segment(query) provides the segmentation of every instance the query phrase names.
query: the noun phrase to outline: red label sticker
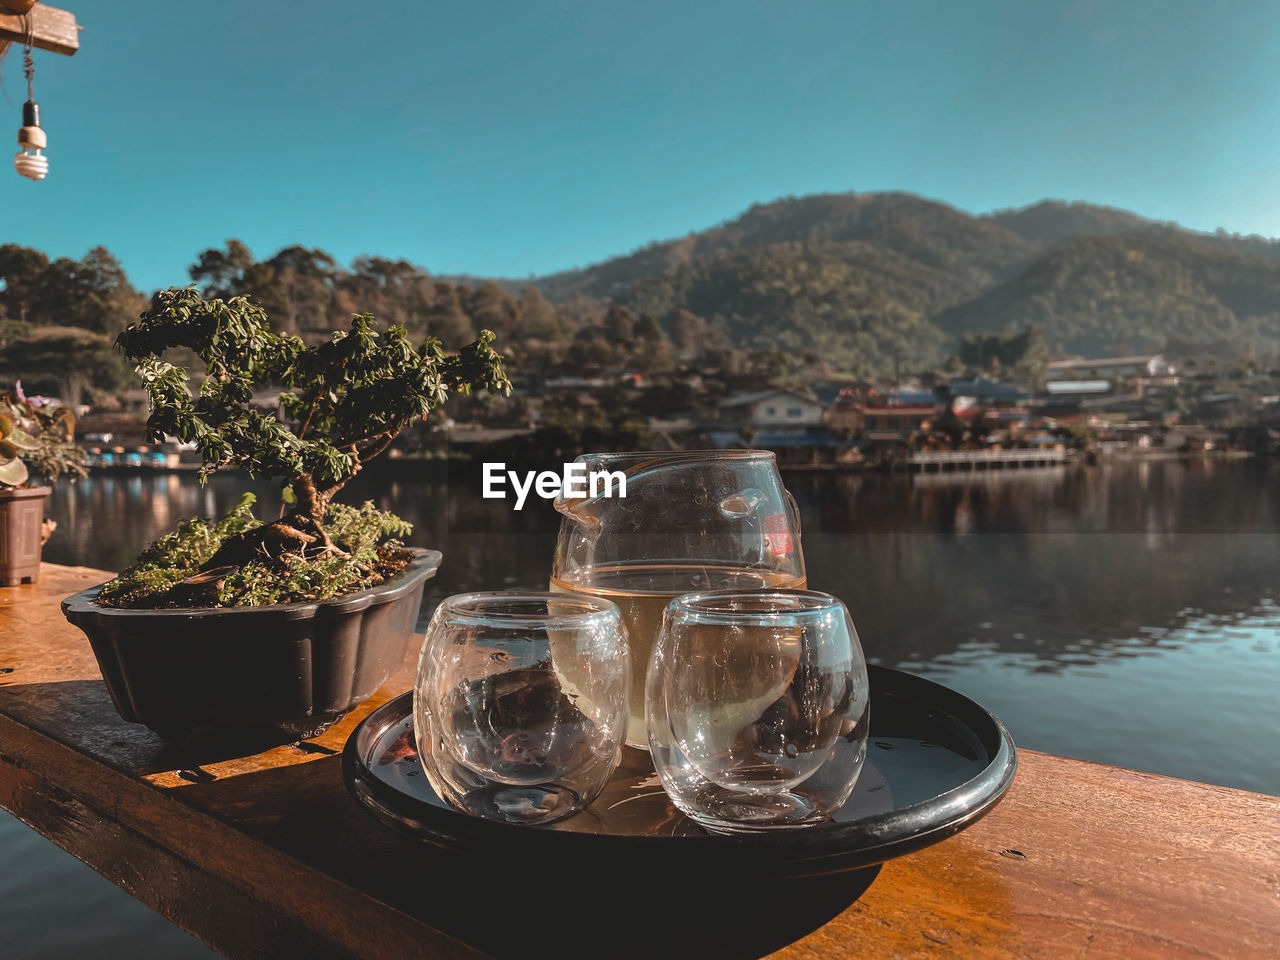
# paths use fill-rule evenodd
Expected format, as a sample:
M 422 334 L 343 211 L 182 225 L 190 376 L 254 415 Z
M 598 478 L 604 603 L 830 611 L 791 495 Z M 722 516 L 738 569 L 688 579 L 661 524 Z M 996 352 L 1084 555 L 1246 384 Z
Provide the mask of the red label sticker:
M 783 556 L 792 552 L 794 548 L 793 542 L 786 515 L 780 514 L 770 516 L 765 518 L 765 527 L 768 535 L 771 552 L 776 556 Z

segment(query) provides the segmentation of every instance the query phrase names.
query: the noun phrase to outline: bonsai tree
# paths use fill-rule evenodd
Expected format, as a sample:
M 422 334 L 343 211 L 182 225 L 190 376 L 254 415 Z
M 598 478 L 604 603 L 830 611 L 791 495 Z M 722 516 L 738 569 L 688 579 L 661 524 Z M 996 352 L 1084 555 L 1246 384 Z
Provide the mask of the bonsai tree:
M 328 341 L 309 347 L 296 336 L 274 332 L 263 309 L 243 297 L 205 300 L 191 287 L 158 292 L 151 307 L 118 336 L 117 345 L 132 362 L 149 395 L 148 439 L 159 442 L 167 436 L 195 444 L 202 457 L 201 479 L 226 468 L 282 478 L 288 512 L 266 524 L 254 521 L 245 501 L 213 527 L 194 520 L 147 550 L 137 565 L 102 592 L 101 601 L 119 605 L 174 605 L 175 595 L 162 596 L 180 581 L 219 582 L 247 564 L 255 564 L 257 581 L 272 567 L 282 583 L 283 595 L 244 582 L 231 602 L 258 602 L 316 596 L 315 579 L 342 580 L 355 590 L 369 583 L 354 575 L 373 575 L 372 533 L 404 532 L 408 524 L 371 508 L 336 510 L 332 500 L 366 464 L 387 449 L 403 429 L 445 401 L 450 391 L 509 393 L 510 385 L 487 330 L 456 354 L 446 354 L 435 338 L 416 345 L 401 326 L 381 329 L 370 314 L 355 315 L 348 330 L 334 332 Z M 194 390 L 188 370 L 164 360 L 165 352 L 183 347 L 205 364 L 205 376 Z M 281 389 L 278 412 L 254 405 L 254 394 L 269 389 Z M 206 578 L 188 576 L 198 571 L 210 573 Z
M 32 474 L 51 482 L 63 475 L 85 476 L 84 454 L 74 442 L 74 415 L 65 407 L 34 402 L 23 395 L 20 386 L 12 392 L 0 393 L 0 489 L 15 488 L 30 484 Z

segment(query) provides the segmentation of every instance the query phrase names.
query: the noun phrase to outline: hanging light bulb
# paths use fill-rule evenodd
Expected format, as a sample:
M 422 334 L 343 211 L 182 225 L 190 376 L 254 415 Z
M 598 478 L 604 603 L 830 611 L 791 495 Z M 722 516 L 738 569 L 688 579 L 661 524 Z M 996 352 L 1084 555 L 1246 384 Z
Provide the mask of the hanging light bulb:
M 18 134 L 19 151 L 14 158 L 15 169 L 21 175 L 36 181 L 42 180 L 48 173 L 48 158 L 41 153 L 47 144 L 47 138 L 39 122 L 39 107 L 34 101 L 28 100 L 23 104 L 23 125 Z
M 19 151 L 14 158 L 15 169 L 21 175 L 36 181 L 44 179 L 48 172 L 48 159 L 42 153 L 47 144 L 47 136 L 40 126 L 39 108 L 34 100 L 33 89 L 34 65 L 32 57 L 33 35 L 32 17 L 28 13 L 25 18 L 27 33 L 24 45 L 23 70 L 27 86 L 27 99 L 23 106 L 23 125 L 18 134 Z

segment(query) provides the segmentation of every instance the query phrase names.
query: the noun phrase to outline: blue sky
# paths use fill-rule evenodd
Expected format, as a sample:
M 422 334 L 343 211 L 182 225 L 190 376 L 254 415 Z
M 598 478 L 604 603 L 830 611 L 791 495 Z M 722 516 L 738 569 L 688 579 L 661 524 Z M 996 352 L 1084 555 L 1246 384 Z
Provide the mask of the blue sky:
M 435 272 L 522 276 L 585 264 L 731 218 L 754 202 L 820 191 L 907 189 L 976 213 L 1052 197 L 1108 204 L 1200 229 L 1280 235 L 1280 7 L 1273 2 L 917 2 L 601 2 L 257 2 L 95 4 L 53 0 L 78 14 L 83 48 L 73 59 L 37 51 L 36 93 L 49 137 L 50 177 L 37 185 L 0 170 L 0 239 L 75 257 L 97 243 L 112 249 L 140 288 L 183 284 L 197 252 L 236 236 L 262 258 L 293 242 L 325 248 L 344 263 L 363 252 L 407 258 Z M 0 109 L 16 133 L 23 94 L 20 50 L 12 49 L 2 68 L 8 101 Z

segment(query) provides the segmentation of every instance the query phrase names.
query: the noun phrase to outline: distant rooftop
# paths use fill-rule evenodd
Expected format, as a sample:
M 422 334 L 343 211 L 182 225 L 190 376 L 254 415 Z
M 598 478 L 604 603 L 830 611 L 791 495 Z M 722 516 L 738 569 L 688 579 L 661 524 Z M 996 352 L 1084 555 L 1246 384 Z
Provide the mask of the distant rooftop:
M 770 389 L 741 394 L 728 398 L 719 405 L 723 407 L 733 407 L 745 405 L 751 405 L 769 398 L 781 395 L 791 397 L 809 404 L 813 404 L 817 402 L 814 398 L 795 391 L 779 388 Z
M 1144 366 L 1154 361 L 1163 359 L 1162 354 L 1150 354 L 1113 358 L 1107 358 L 1053 361 L 1047 364 L 1047 369 L 1100 368 L 1118 366 Z
M 1105 393 L 1111 389 L 1111 383 L 1106 380 L 1083 380 L 1081 381 L 1062 381 L 1050 382 L 1046 384 L 1046 390 L 1050 395 L 1083 394 Z

